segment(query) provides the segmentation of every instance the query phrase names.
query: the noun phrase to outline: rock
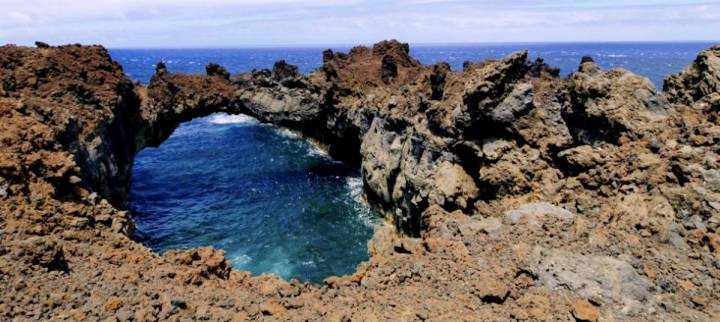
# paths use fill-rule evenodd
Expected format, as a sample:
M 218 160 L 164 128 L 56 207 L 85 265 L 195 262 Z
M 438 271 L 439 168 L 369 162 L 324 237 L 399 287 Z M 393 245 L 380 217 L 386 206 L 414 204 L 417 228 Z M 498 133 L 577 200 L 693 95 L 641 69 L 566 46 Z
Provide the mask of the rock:
M 462 222 L 458 224 L 458 228 L 460 232 L 463 236 L 472 236 L 481 233 L 486 234 L 494 238 L 499 238 L 504 227 L 499 218 L 486 218 L 479 220 L 469 220 Z
M 570 311 L 574 297 L 586 298 L 612 320 L 712 320 L 718 275 L 720 184 L 718 164 L 717 49 L 706 50 L 686 71 L 668 81 L 666 93 L 658 93 L 648 80 L 619 68 L 606 72 L 589 59 L 584 59 L 577 73 L 564 78 L 540 59 L 530 62 L 525 51 L 497 60 L 465 64 L 463 72 L 452 72 L 445 63 L 426 67 L 409 55 L 409 45 L 387 40 L 370 48 L 362 46 L 343 52 L 324 51 L 322 68 L 305 76 L 288 63 L 278 63 L 275 68 L 236 75 L 229 81 L 220 66 L 209 66 L 207 76 L 172 73 L 160 62 L 148 86 L 129 80 L 103 47 L 71 45 L 38 49 L 18 46 L 0 46 L 0 273 L 6 293 L 0 299 L 0 316 L 9 320 L 101 320 L 107 318 L 147 320 L 232 319 L 308 320 L 328 319 L 361 320 L 542 320 L 593 319 L 587 303 Z M 160 145 L 183 122 L 216 112 L 241 113 L 290 129 L 327 146 L 330 155 L 360 169 L 368 202 L 393 224 L 378 229 L 367 249 L 373 254 L 352 274 L 331 279 L 328 287 L 235 271 L 220 251 L 207 248 L 156 254 L 128 237 L 132 232 L 132 219 L 126 212 L 134 156 L 145 147 Z
M 480 297 L 482 302 L 489 303 L 502 304 L 506 299 L 510 293 L 509 288 L 504 284 L 492 278 L 488 277 L 483 279 L 475 285 L 475 294 Z
M 491 161 L 495 161 L 501 158 L 505 152 L 510 151 L 513 147 L 513 143 L 509 141 L 501 139 L 494 138 L 490 138 L 483 142 L 482 148 L 483 156 Z
M 451 204 L 451 208 L 458 208 L 463 209 L 467 208 L 476 197 L 478 193 L 478 189 L 475 184 L 473 179 L 459 165 L 448 162 L 443 162 L 438 167 L 435 177 L 435 183 L 437 187 L 438 194 L 434 198 L 438 198 L 437 203 L 441 205 L 446 204 Z M 430 196 L 431 199 L 434 197 Z
M 691 106 L 697 106 L 703 109 L 720 108 L 720 46 L 715 46 L 700 53 L 691 65 L 678 74 L 666 78 L 663 89 L 667 94 L 668 99 L 674 103 L 683 104 Z
M 527 60 L 527 52 L 516 52 L 506 57 L 500 61 L 488 64 L 479 69 L 469 71 L 470 75 L 464 90 L 463 99 L 468 108 L 469 118 L 476 119 L 480 122 L 488 122 L 483 119 L 495 117 L 500 120 L 509 121 L 515 113 L 519 113 L 527 108 L 527 103 L 532 101 L 531 87 L 526 84 L 515 86 L 510 85 L 523 77 L 529 70 L 531 65 Z
M 281 81 L 290 78 L 296 78 L 299 74 L 297 66 L 289 64 L 284 60 L 280 60 L 275 63 L 272 70 L 272 78 L 276 81 L 280 82 Z
M 162 74 L 168 72 L 166 64 L 163 62 L 161 61 L 157 63 L 155 69 L 155 74 Z
M 582 56 L 580 65 L 577 72 L 589 74 L 594 76 L 599 74 L 602 72 L 601 68 L 597 65 L 592 57 L 588 56 Z
M 387 123 L 379 119 L 375 119 L 366 134 L 362 142 L 361 149 L 361 153 L 363 157 L 363 161 L 361 165 L 365 182 L 368 187 L 384 204 L 392 204 L 392 190 L 394 187 L 388 185 L 389 180 L 393 180 L 392 174 L 397 172 L 400 166 L 401 155 L 403 150 L 404 138 L 400 135 L 386 129 Z
M 323 51 L 323 63 L 326 63 L 333 59 L 334 55 L 333 51 L 329 49 Z
M 218 64 L 214 63 L 210 63 L 205 67 L 207 76 L 215 76 L 228 80 L 230 79 L 230 73 L 223 67 Z
M 203 280 L 215 277 L 220 279 L 227 280 L 230 276 L 232 264 L 224 258 L 224 251 L 215 249 L 211 247 L 202 247 L 194 250 L 174 251 L 168 251 L 164 256 L 175 263 L 191 267 L 182 278 L 186 283 L 200 285 Z
M 518 116 L 526 112 L 531 108 L 533 100 L 533 86 L 529 83 L 522 83 L 515 86 L 508 96 L 494 108 L 493 108 L 489 114 L 490 119 L 496 122 L 509 124 L 516 120 Z
M 559 153 L 558 156 L 571 170 L 581 171 L 593 168 L 606 162 L 605 161 L 601 152 L 603 152 L 588 145 L 580 146 L 565 150 Z
M 421 244 L 420 240 L 413 238 L 402 238 L 394 242 L 393 249 L 396 253 L 403 254 L 420 254 L 424 252 L 424 249 Z
M 49 237 L 37 237 L 31 237 L 23 241 L 20 245 L 32 264 L 39 265 L 45 268 L 49 271 L 55 271 L 68 272 L 68 264 L 65 258 L 62 246 L 55 240 Z
M 35 41 L 35 46 L 38 48 L 48 48 L 51 46 L 48 43 L 40 41 Z
M 185 309 L 187 308 L 187 304 L 185 301 L 181 300 L 172 300 L 170 304 L 180 309 Z
M 115 312 L 121 307 L 125 304 L 124 303 L 122 299 L 118 297 L 113 296 L 113 297 L 108 298 L 103 307 L 104 311 L 112 313 Z
M 528 258 L 526 268 L 536 276 L 541 284 L 552 289 L 557 288 L 567 289 L 580 295 L 595 303 L 614 304 L 621 304 L 625 312 L 637 312 L 647 307 L 652 300 L 649 289 L 649 285 L 634 269 L 630 264 L 615 258 L 604 256 L 595 256 L 581 255 L 558 249 L 548 249 L 536 248 Z
M 441 100 L 443 96 L 447 75 L 450 71 L 450 66 L 447 62 L 438 63 L 433 66 L 432 73 L 430 77 L 431 89 L 432 90 L 431 95 L 431 100 Z
M 552 218 L 566 222 L 571 224 L 576 216 L 572 213 L 564 209 L 545 202 L 540 202 L 538 203 L 534 203 L 524 204 L 515 209 L 507 211 L 505 213 L 504 221 L 509 224 L 514 225 L 526 222 L 528 226 L 538 228 L 548 219 Z
M 0 199 L 6 198 L 9 194 L 8 192 L 9 186 L 10 185 L 6 182 L 4 182 L 0 181 Z
M 594 59 L 590 56 L 583 56 L 581 59 L 581 64 L 588 63 L 594 63 Z
M 383 254 L 391 250 L 395 242 L 394 229 L 391 225 L 377 225 L 373 227 L 374 233 L 372 238 L 368 242 L 368 252 L 371 256 Z
M 393 56 L 388 55 L 383 57 L 382 62 L 381 71 L 382 79 L 385 84 L 390 84 L 394 78 L 398 76 L 398 71 L 397 64 Z
M 599 140 L 616 142 L 624 135 L 634 138 L 638 138 L 650 132 L 657 131 L 662 122 L 666 118 L 667 100 L 657 92 L 653 84 L 648 80 L 622 69 L 617 69 L 604 73 L 592 62 L 584 62 L 578 72 L 571 75 L 568 88 L 569 102 L 564 108 L 565 119 L 569 122 L 568 126 L 576 139 L 584 143 L 592 144 Z M 589 128 L 587 124 L 597 124 Z
M 575 317 L 576 321 L 581 322 L 597 322 L 599 318 L 599 314 L 596 308 L 592 304 L 585 300 L 577 300 L 572 303 L 573 310 L 572 311 L 573 317 Z

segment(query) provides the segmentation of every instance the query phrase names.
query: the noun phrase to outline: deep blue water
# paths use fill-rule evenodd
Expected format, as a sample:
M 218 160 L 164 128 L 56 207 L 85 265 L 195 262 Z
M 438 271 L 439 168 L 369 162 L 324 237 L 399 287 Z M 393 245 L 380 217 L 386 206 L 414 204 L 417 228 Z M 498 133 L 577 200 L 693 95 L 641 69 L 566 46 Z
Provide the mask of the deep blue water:
M 518 50 L 529 50 L 531 58 L 542 57 L 551 65 L 560 68 L 562 74 L 566 75 L 576 70 L 582 57 L 586 55 L 592 56 L 600 66 L 606 69 L 622 67 L 651 79 L 660 89 L 665 76 L 679 72 L 693 60 L 700 51 L 717 43 L 690 42 L 690 43 L 557 43 L 541 44 L 537 43 L 519 44 L 411 45 L 411 54 L 422 62 L 428 64 L 443 61 L 449 62 L 453 70 L 462 70 L 463 62 L 469 60 L 474 62 L 485 59 L 497 59 Z M 194 73 L 205 73 L 204 67 L 209 62 L 216 62 L 226 67 L 231 73 L 246 72 L 256 68 L 271 68 L 275 61 L 282 59 L 298 66 L 302 72 L 307 73 L 319 67 L 322 62 L 322 51 L 327 48 L 316 47 L 311 48 L 195 49 L 110 49 L 111 55 L 124 66 L 126 73 L 132 78 L 144 83 L 148 81 L 154 72 L 154 64 L 160 61 L 165 61 L 171 71 Z M 333 50 L 347 51 L 350 47 L 334 47 Z
M 362 182 L 359 175 L 339 162 L 333 161 L 307 142 L 288 131 L 261 124 L 249 117 L 216 114 L 183 124 L 158 148 L 148 148 L 140 152 L 135 161 L 131 194 L 131 207 L 138 229 L 135 237 L 159 252 L 171 249 L 212 245 L 225 250 L 234 267 L 254 273 L 273 272 L 283 277 L 319 282 L 327 276 L 352 273 L 358 263 L 368 258 L 366 244 L 371 236 L 374 219 L 366 205 L 361 200 Z
M 157 251 L 210 245 L 224 249 L 235 267 L 255 273 L 273 272 L 283 277 L 318 282 L 330 275 L 351 273 L 360 261 L 367 259 L 366 241 L 371 237 L 374 217 L 360 199 L 361 181 L 357 174 L 328 159 L 306 142 L 286 132 L 242 116 L 213 115 L 181 125 L 172 136 L 157 149 L 146 149 L 137 156 L 133 176 L 131 207 L 138 227 L 137 238 Z M 649 78 L 661 88 L 665 75 L 676 73 L 692 62 L 698 52 L 713 45 L 709 43 L 609 43 L 605 44 L 518 44 L 431 46 L 411 46 L 411 54 L 425 63 L 448 61 L 454 70 L 461 70 L 465 60 L 497 59 L 517 50 L 528 49 L 532 57 L 542 56 L 550 64 L 560 68 L 564 75 L 576 70 L 582 56 L 591 55 L 604 68 L 623 67 Z M 298 48 L 266 49 L 111 49 L 110 54 L 124 66 L 124 70 L 132 78 L 146 83 L 151 76 L 156 62 L 164 60 L 172 72 L 203 73 L 207 62 L 221 63 L 234 73 L 250 71 L 255 68 L 271 68 L 275 61 L 282 59 L 299 66 L 301 71 L 307 73 L 320 66 L 323 48 Z M 345 51 L 349 48 L 332 48 Z

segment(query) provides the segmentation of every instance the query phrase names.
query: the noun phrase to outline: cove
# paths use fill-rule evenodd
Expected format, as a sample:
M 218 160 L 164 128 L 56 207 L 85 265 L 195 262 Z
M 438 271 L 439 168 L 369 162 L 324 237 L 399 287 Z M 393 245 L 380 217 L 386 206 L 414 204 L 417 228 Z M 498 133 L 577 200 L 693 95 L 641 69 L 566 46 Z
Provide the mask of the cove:
M 357 171 L 329 158 L 309 143 L 288 131 L 260 123 L 255 119 L 242 115 L 214 114 L 181 124 L 159 148 L 146 148 L 136 156 L 133 171 L 130 206 L 137 228 L 134 238 L 160 253 L 166 250 L 207 246 L 223 249 L 235 268 L 255 274 L 274 273 L 284 278 L 318 283 L 328 276 L 353 273 L 358 263 L 368 259 L 367 242 L 371 237 L 376 220 L 362 200 L 362 181 Z

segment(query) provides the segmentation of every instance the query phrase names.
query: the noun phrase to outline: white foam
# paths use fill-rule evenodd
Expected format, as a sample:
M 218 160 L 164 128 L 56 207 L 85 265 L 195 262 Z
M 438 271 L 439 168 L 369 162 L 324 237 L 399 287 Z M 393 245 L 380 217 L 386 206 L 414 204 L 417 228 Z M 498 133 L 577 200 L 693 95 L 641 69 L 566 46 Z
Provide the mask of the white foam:
M 242 255 L 233 256 L 231 260 L 231 261 L 234 265 L 239 266 L 244 265 L 250 262 L 252 258 L 249 256 L 244 254 L 240 254 Z
M 301 137 L 297 134 L 297 133 L 285 128 L 276 128 L 276 132 L 281 136 L 287 138 L 293 139 L 297 139 Z
M 355 204 L 353 206 L 358 213 L 358 217 L 366 226 L 371 227 L 375 226 L 377 219 L 372 212 L 364 197 L 363 184 L 363 180 L 360 176 L 356 177 L 349 176 L 346 180 L 346 183 L 349 190 L 349 195 L 353 200 Z
M 317 142 L 311 139 L 304 140 L 309 144 L 310 148 L 308 150 L 307 155 L 313 157 L 319 157 L 333 161 L 330 157 L 327 151 Z M 290 130 L 286 128 L 275 128 L 277 133 L 281 136 L 286 138 L 293 139 L 302 139 L 303 137 L 298 132 Z
M 607 57 L 614 58 L 623 58 L 628 57 L 627 55 L 619 54 L 608 54 Z
M 320 145 L 316 144 L 317 143 L 310 140 L 309 140 L 311 147 L 308 152 L 309 157 L 310 156 L 319 157 L 326 159 L 328 159 L 335 162 L 335 160 L 332 160 L 329 155 L 327 151 L 320 147 Z
M 363 187 L 363 181 L 361 177 L 356 177 L 350 176 L 346 178 L 347 185 L 350 191 L 350 195 L 357 201 L 361 201 L 362 199 Z
M 249 116 L 240 114 L 236 115 L 227 114 L 223 113 L 212 114 L 209 118 L 209 122 L 213 124 L 223 125 L 232 124 L 255 124 L 259 123 L 258 120 Z

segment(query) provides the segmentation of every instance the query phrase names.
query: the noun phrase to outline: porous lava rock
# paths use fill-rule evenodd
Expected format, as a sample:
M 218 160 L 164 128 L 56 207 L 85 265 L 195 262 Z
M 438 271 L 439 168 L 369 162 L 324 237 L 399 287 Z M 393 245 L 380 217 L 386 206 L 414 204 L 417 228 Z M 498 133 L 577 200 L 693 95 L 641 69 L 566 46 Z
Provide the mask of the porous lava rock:
M 661 93 L 646 79 L 623 69 L 604 71 L 590 59 L 583 59 L 578 71 L 564 78 L 540 59 L 530 61 L 527 52 L 517 52 L 499 60 L 468 62 L 462 71 L 453 71 L 445 64 L 425 66 L 410 56 L 409 45 L 387 40 L 370 47 L 355 47 L 347 53 L 324 51 L 322 67 L 305 76 L 283 61 L 273 68 L 229 76 L 223 67 L 209 64 L 206 75 L 177 74 L 160 63 L 147 87 L 131 82 L 104 48 L 97 46 L 0 46 L 0 320 L 167 320 L 370 321 L 621 320 L 626 321 L 675 320 L 710 321 L 720 319 L 720 186 L 718 96 L 720 50 L 716 47 L 704 51 L 681 73 L 669 77 Z M 378 226 L 369 247 L 372 256 L 351 275 L 328 278 L 323 285 L 283 280 L 273 275 L 254 276 L 233 269 L 221 250 L 206 248 L 155 253 L 129 238 L 134 225 L 126 207 L 134 156 L 144 147 L 160 145 L 181 122 L 217 112 L 241 113 L 296 131 L 326 147 L 331 155 L 361 169 L 367 200 L 388 222 Z

